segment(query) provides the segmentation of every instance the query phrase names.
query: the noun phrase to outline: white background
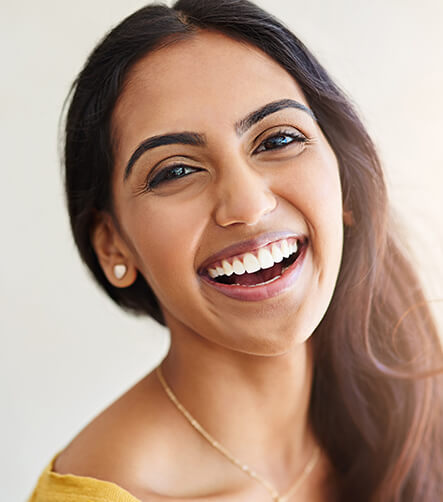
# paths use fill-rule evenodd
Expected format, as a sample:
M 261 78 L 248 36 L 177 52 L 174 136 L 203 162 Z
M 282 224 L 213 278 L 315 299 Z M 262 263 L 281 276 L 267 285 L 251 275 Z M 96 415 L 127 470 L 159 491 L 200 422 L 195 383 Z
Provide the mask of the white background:
M 0 447 L 3 500 L 24 501 L 47 462 L 94 416 L 158 363 L 168 349 L 168 335 L 150 320 L 132 318 L 118 310 L 94 285 L 78 258 L 69 231 L 57 151 L 57 127 L 62 104 L 71 83 L 89 52 L 105 32 L 145 2 L 133 0 L 22 1 L 0 0 L 0 77 L 1 241 L 0 326 L 2 338 L 0 360 L 2 402 Z M 443 97 L 443 2 L 439 0 L 332 0 L 264 0 L 258 3 L 285 21 L 308 46 L 355 101 L 381 153 L 392 198 L 408 229 L 408 236 L 416 255 L 416 265 L 425 281 L 429 298 L 443 298 Z M 443 308 L 442 302 L 434 309 L 441 320 Z

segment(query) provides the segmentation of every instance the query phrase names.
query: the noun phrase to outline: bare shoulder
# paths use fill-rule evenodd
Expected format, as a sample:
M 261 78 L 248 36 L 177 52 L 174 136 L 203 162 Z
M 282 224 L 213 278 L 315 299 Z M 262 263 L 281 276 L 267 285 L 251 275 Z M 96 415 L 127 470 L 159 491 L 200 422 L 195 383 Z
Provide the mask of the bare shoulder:
M 244 483 L 244 476 L 221 456 L 213 454 L 212 448 L 183 417 L 170 402 L 161 386 L 154 371 L 148 375 L 112 404 L 86 426 L 57 457 L 53 468 L 56 473 L 90 477 L 117 484 L 142 502 L 178 501 L 200 499 L 211 494 L 224 492 L 229 485 L 235 490 Z M 226 497 L 217 497 L 219 501 L 233 500 L 232 495 Z M 237 500 L 246 500 L 243 496 Z
M 71 474 L 90 477 L 115 483 L 134 494 L 146 491 L 147 472 L 153 473 L 153 458 L 162 456 L 168 432 L 164 412 L 164 399 L 159 390 L 154 373 L 150 373 L 114 402 L 87 425 L 58 456 L 54 464 L 54 471 L 61 474 Z
M 262 500 L 264 490 L 258 483 L 250 483 L 249 478 L 221 455 L 215 454 L 210 444 L 198 434 L 171 403 L 161 387 L 155 372 L 151 372 L 90 422 L 57 457 L 53 468 L 55 472 L 93 478 L 113 483 L 124 489 L 142 502 L 155 502 L 211 499 L 220 502 L 241 502 L 245 500 Z

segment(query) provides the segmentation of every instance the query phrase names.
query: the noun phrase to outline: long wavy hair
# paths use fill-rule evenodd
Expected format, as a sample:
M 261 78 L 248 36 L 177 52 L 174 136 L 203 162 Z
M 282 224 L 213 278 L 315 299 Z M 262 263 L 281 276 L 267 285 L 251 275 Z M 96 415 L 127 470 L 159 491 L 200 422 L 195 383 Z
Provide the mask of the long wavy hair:
M 106 279 L 90 241 L 90 232 L 96 210 L 113 211 L 111 180 L 113 165 L 112 113 L 131 67 L 150 52 L 191 37 L 200 30 L 214 30 L 260 49 L 283 67 L 299 84 L 338 160 L 345 207 L 352 211 L 353 225 L 345 227 L 342 264 L 332 301 L 323 319 L 312 335 L 315 365 L 310 407 L 310 418 L 318 440 L 328 454 L 335 468 L 340 502 L 441 502 L 443 495 L 443 443 L 442 348 L 436 326 L 411 260 L 402 244 L 389 205 L 383 173 L 373 144 L 350 102 L 315 58 L 296 36 L 275 18 L 247 0 L 179 0 L 171 7 L 160 4 L 149 5 L 135 12 L 108 33 L 92 52 L 73 85 L 66 119 L 64 160 L 67 201 L 73 235 L 81 256 L 100 285 L 117 304 L 134 313 L 150 315 L 160 323 L 164 322 L 156 297 L 140 273 L 133 285 L 125 289 L 115 288 Z

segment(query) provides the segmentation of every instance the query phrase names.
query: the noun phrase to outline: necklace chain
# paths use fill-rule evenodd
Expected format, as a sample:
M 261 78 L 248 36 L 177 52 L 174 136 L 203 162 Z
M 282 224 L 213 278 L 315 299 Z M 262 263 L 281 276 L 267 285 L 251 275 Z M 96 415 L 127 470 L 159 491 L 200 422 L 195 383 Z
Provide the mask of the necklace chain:
M 314 449 L 312 456 L 305 467 L 302 473 L 289 490 L 284 495 L 280 495 L 273 485 L 261 476 L 249 466 L 239 460 L 209 434 L 179 401 L 165 380 L 160 365 L 155 369 L 160 382 L 168 397 L 189 422 L 209 443 L 232 463 L 252 478 L 264 486 L 269 492 L 274 502 L 287 502 L 289 499 L 312 471 L 318 461 L 320 450 L 318 446 Z

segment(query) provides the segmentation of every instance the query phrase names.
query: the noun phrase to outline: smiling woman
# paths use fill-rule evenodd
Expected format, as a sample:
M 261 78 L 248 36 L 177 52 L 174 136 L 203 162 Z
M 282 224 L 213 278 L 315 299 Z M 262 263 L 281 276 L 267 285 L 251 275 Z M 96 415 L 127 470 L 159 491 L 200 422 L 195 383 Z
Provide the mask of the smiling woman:
M 246 0 L 179 0 L 172 8 L 153 4 L 134 13 L 109 33 L 91 55 L 75 83 L 66 121 L 65 167 L 68 204 L 74 238 L 83 259 L 107 294 L 126 310 L 149 315 L 170 329 L 171 347 L 163 362 L 95 419 L 43 471 L 30 502 L 74 500 L 145 501 L 178 500 L 324 502 L 438 502 L 442 488 L 441 413 L 443 409 L 441 386 L 443 356 L 438 334 L 418 280 L 401 248 L 390 215 L 383 175 L 375 149 L 349 102 L 302 43 L 274 18 Z

